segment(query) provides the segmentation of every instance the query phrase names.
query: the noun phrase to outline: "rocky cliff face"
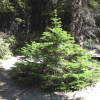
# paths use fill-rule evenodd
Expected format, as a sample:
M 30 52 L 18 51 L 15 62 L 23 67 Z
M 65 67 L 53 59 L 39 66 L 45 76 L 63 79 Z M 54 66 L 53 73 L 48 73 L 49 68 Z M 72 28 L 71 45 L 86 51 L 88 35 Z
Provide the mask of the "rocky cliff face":
M 100 39 L 100 8 L 98 4 L 97 6 L 99 7 L 95 8 L 96 5 L 93 5 L 93 3 L 98 3 L 95 1 L 93 2 L 93 0 L 92 1 L 92 2 L 91 4 L 91 0 L 74 0 L 72 1 L 73 9 L 72 17 L 71 29 L 71 33 L 74 37 L 76 41 L 77 42 L 79 43 L 81 47 L 87 47 L 92 49 L 93 48 L 97 48 L 99 51 L 100 47 L 99 45 Z

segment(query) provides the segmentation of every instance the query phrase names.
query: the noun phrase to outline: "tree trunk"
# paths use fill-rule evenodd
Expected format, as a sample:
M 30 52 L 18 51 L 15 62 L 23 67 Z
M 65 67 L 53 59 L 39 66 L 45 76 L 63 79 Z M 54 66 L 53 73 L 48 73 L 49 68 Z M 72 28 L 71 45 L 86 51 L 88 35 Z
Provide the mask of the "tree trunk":
M 100 28 L 96 26 L 98 25 L 95 24 L 95 16 L 98 14 L 94 12 L 97 10 L 94 11 L 91 7 L 90 9 L 89 4 L 90 0 L 74 0 L 72 1 L 73 9 L 72 18 L 71 29 L 71 33 L 74 38 L 77 44 L 78 42 L 82 48 L 84 44 L 84 40 L 85 42 L 86 38 L 90 38 L 92 37 L 93 39 L 97 39 L 97 35 L 99 32 Z

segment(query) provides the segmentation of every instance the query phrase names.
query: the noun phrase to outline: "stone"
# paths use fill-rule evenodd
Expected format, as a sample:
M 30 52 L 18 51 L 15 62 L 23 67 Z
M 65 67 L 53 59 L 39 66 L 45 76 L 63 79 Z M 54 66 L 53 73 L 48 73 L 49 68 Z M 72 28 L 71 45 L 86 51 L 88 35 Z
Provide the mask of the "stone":
M 85 100 L 85 98 L 83 97 L 77 97 L 76 100 Z
M 65 96 L 60 100 L 70 100 L 69 97 L 70 96 Z

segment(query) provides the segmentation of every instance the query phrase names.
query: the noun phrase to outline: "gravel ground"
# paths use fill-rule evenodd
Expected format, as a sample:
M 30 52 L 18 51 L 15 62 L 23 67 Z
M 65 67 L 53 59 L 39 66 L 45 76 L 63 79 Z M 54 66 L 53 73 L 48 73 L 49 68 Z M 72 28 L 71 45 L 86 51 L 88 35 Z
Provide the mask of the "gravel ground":
M 17 57 L 13 57 L 7 60 L 0 60 L 1 64 L 0 65 L 0 100 L 100 100 L 100 84 L 98 81 L 94 86 L 88 87 L 80 91 L 71 92 L 67 93 L 63 93 L 57 92 L 52 93 L 41 91 L 35 88 L 31 87 L 27 88 L 23 88 L 17 84 L 15 80 L 13 80 L 9 74 L 11 72 L 10 67 L 14 66 L 15 63 L 18 62 L 22 61 L 24 57 L 20 56 L 15 56 Z

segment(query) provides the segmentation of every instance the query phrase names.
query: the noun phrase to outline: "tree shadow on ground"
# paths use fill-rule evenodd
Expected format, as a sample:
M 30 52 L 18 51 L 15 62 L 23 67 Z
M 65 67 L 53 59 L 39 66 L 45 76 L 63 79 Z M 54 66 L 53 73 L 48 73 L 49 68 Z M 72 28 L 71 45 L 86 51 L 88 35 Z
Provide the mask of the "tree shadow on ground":
M 11 70 L 7 70 L 1 66 L 0 69 L 0 100 L 69 100 L 68 97 L 63 94 L 57 93 L 56 92 L 54 93 L 52 92 L 42 91 L 36 88 L 28 86 L 26 87 L 21 86 L 23 85 L 18 84 L 18 82 L 11 77 L 11 72 L 12 74 Z

